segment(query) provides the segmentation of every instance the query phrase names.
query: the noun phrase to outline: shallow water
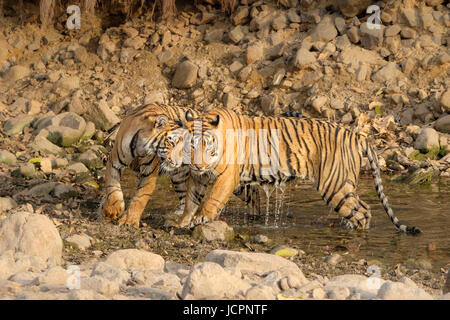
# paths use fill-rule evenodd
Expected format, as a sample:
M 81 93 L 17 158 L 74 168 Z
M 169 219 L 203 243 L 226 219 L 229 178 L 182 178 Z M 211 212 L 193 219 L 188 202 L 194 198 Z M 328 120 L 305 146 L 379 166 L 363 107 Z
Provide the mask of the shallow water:
M 288 184 L 284 193 L 279 190 L 270 190 L 269 208 L 267 210 L 265 193 L 261 188 L 261 215 L 255 218 L 245 214 L 248 210 L 240 199 L 233 196 L 222 213 L 223 218 L 240 233 L 250 235 L 263 234 L 278 243 L 288 243 L 313 255 L 323 256 L 326 251 L 338 252 L 342 254 L 353 253 L 360 259 L 375 260 L 391 265 L 413 259 L 424 258 L 431 262 L 434 270 L 438 270 L 450 263 L 450 180 L 442 180 L 438 183 L 424 186 L 414 186 L 389 181 L 389 177 L 384 177 L 383 182 L 385 191 L 394 212 L 403 223 L 420 228 L 423 233 L 417 236 L 406 235 L 397 231 L 386 214 L 377 196 L 371 178 L 361 178 L 358 187 L 358 194 L 372 208 L 372 219 L 370 231 L 356 231 L 347 229 L 338 215 L 329 209 L 311 184 L 302 182 L 296 182 Z M 163 214 L 172 210 L 177 203 L 168 179 L 161 178 L 144 215 L 144 222 L 146 216 Z M 125 195 L 131 196 L 136 183 L 131 175 L 127 175 L 125 185 Z M 266 224 L 266 210 L 270 213 Z M 430 243 L 436 247 L 429 250 Z

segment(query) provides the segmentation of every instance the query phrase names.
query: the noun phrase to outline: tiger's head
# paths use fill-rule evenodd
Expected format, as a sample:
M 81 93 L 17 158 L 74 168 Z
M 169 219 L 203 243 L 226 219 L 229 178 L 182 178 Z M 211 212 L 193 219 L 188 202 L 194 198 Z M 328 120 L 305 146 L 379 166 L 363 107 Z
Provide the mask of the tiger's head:
M 189 133 L 190 145 L 190 153 L 189 157 L 190 161 L 190 166 L 193 171 L 201 174 L 212 171 L 217 167 L 221 160 L 223 140 L 221 117 L 220 112 L 210 112 L 195 120 L 188 110 L 185 116 L 187 129 Z

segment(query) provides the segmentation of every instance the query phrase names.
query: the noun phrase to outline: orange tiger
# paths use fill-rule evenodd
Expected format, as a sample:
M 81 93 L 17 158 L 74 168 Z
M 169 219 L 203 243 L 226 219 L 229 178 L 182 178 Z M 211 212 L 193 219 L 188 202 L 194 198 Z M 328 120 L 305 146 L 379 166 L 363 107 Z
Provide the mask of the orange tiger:
M 356 190 L 363 156 L 367 156 L 372 170 L 376 190 L 386 212 L 394 225 L 401 231 L 414 234 L 420 233 L 420 229 L 402 224 L 395 216 L 384 193 L 377 156 L 367 138 L 353 131 L 328 121 L 305 118 L 281 117 L 247 117 L 227 109 L 214 109 L 194 120 L 194 115 L 188 111 L 185 116 L 187 133 L 180 134 L 180 129 L 169 132 L 163 148 L 164 158 L 167 162 L 179 141 L 186 142 L 191 148 L 189 157 L 192 180 L 207 175 L 214 181 L 210 195 L 204 203 L 201 211 L 192 224 L 200 224 L 214 219 L 227 202 L 232 192 L 238 184 L 282 184 L 295 178 L 310 178 L 326 203 L 349 222 L 350 226 L 359 229 L 368 229 L 370 225 L 371 215 L 369 206 L 358 197 Z M 188 183 L 185 208 L 183 215 L 176 226 L 184 227 L 189 225 L 199 206 L 190 189 L 192 185 Z M 172 162 L 167 164 L 175 168 L 178 163 Z

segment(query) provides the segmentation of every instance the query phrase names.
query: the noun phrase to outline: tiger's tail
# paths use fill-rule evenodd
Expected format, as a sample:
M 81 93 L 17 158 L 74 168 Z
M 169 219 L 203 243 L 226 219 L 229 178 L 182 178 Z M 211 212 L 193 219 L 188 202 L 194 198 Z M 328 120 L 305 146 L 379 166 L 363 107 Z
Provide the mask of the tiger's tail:
M 417 234 L 421 233 L 420 229 L 402 224 L 399 220 L 395 215 L 392 209 L 384 192 L 377 156 L 373 148 L 365 137 L 365 152 L 369 160 L 374 180 L 375 188 L 377 192 L 379 198 L 382 203 L 384 208 L 392 223 L 400 230 L 406 233 L 413 234 Z

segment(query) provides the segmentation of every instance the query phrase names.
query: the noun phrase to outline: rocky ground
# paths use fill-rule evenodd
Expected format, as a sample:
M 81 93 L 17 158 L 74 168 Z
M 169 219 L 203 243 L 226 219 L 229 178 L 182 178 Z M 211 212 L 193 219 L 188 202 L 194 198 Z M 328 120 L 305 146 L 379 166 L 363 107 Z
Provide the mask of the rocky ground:
M 36 22 L 19 23 L 13 10 L 6 8 L 0 27 L 0 204 L 0 296 L 4 298 L 239 298 L 388 298 L 397 297 L 436 298 L 445 293 L 445 274 L 423 271 L 421 267 L 393 266 L 382 270 L 382 280 L 373 284 L 364 261 L 340 261 L 338 256 L 317 259 L 298 251 L 288 259 L 266 254 L 240 251 L 272 252 L 272 247 L 236 237 L 229 240 L 226 226 L 219 226 L 219 240 L 207 241 L 203 231 L 165 231 L 158 219 L 136 231 L 96 221 L 96 210 L 101 199 L 105 157 L 108 146 L 103 146 L 104 133 L 120 120 L 126 112 L 143 103 L 153 102 L 193 107 L 203 112 L 215 107 L 239 108 L 252 115 L 271 115 L 286 111 L 298 111 L 306 116 L 328 118 L 372 136 L 385 174 L 397 173 L 408 183 L 422 183 L 450 177 L 450 50 L 450 8 L 446 1 L 378 1 L 381 11 L 381 29 L 368 29 L 364 1 L 346 1 L 348 6 L 334 7 L 323 1 L 281 1 L 278 7 L 274 1 L 243 1 L 231 17 L 210 6 L 185 5 L 173 21 L 162 23 L 144 17 L 118 21 L 99 15 L 82 18 L 82 29 L 65 30 L 65 16 L 61 16 L 54 29 L 42 30 Z M 80 267 L 81 289 L 67 290 L 67 277 L 73 273 L 70 264 Z M 217 292 L 209 292 L 211 281 L 217 284 Z M 48 233 L 37 234 L 33 230 L 47 229 Z

